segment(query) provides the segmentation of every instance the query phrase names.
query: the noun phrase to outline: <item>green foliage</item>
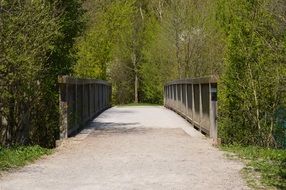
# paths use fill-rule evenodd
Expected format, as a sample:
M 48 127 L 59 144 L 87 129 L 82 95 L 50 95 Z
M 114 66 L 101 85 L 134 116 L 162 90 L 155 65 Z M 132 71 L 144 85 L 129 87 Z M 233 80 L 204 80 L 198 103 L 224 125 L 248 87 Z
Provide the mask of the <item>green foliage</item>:
M 172 77 L 176 74 L 174 60 L 171 54 L 169 54 L 167 46 L 169 45 L 167 40 L 160 35 L 160 34 L 164 29 L 156 19 L 155 16 L 151 16 L 147 21 L 145 30 L 144 34 L 145 38 L 145 44 L 142 50 L 143 58 L 143 62 L 140 67 L 141 85 L 142 102 L 146 102 L 158 104 L 162 104 L 163 100 L 163 87 L 166 82 L 172 80 Z
M 47 52 L 48 56 L 47 61 L 43 63 L 43 67 L 40 74 L 42 82 L 40 86 L 41 88 L 41 96 L 39 105 L 45 105 L 36 107 L 37 118 L 42 118 L 35 121 L 34 126 L 40 126 L 32 133 L 34 134 L 33 143 L 39 144 L 50 147 L 55 145 L 55 140 L 58 139 L 59 131 L 59 121 L 58 84 L 57 86 L 58 76 L 71 74 L 73 66 L 77 60 L 75 54 L 76 49 L 74 46 L 76 38 L 83 32 L 85 23 L 82 17 L 84 13 L 81 0 L 71 0 L 67 2 L 63 0 L 57 0 L 53 1 L 54 8 L 52 15 L 58 19 L 59 35 L 55 38 L 51 44 L 54 48 Z M 43 126 L 45 126 L 45 130 L 43 130 Z
M 22 147 L 6 148 L 0 148 L 0 171 L 2 171 L 19 167 L 23 166 L 28 163 L 32 162 L 44 155 L 47 155 L 51 153 L 51 150 L 43 148 L 39 146 L 30 146 L 26 147 Z
M 127 52 L 122 51 L 122 47 L 128 43 L 127 39 L 131 34 L 131 29 L 133 10 L 133 1 L 130 0 L 126 2 L 120 1 L 114 1 L 111 3 L 106 3 L 103 7 L 99 7 L 94 16 L 98 18 L 89 26 L 84 36 L 80 38 L 77 45 L 78 49 L 78 54 L 77 52 L 78 60 L 77 65 L 75 65 L 74 70 L 75 74 L 82 77 L 105 79 L 107 78 L 107 66 L 113 59 L 115 54 L 119 51 L 125 55 Z
M 80 30 L 80 15 L 82 14 L 79 1 L 69 1 L 69 4 L 59 0 L 49 2 L 40 0 L 34 1 L 29 0 L 21 1 L 14 1 L 1 1 L 0 8 L 0 99 L 1 106 L 0 109 L 0 143 L 9 145 L 35 143 L 50 147 L 54 145 L 58 128 L 58 100 L 57 77 L 61 74 L 68 74 L 71 70 L 72 60 L 74 59 L 70 52 L 73 46 L 74 39 Z
M 242 159 L 246 162 L 247 166 L 245 167 L 243 171 L 245 175 L 246 179 L 253 188 L 262 189 L 261 185 L 257 181 L 257 176 L 262 176 L 258 179 L 261 181 L 262 185 L 269 189 L 271 188 L 284 189 L 286 188 L 286 151 L 284 150 L 270 149 L 258 147 L 251 146 L 247 147 L 244 147 L 236 145 L 232 145 L 230 146 L 223 146 L 222 149 L 226 151 L 235 153 Z
M 83 36 L 78 40 L 77 47 L 79 51 L 77 52 L 78 60 L 77 64 L 74 67 L 74 71 L 77 76 L 83 77 L 103 79 L 109 79 L 113 85 L 113 95 L 114 103 L 127 103 L 132 101 L 134 70 L 131 60 L 132 44 L 132 37 L 134 30 L 133 25 L 135 10 L 134 0 L 130 0 L 126 1 L 114 1 L 102 3 L 97 3 L 97 6 L 91 7 L 87 14 L 88 16 L 92 14 L 96 19 L 90 19 L 87 30 Z
M 83 77 L 106 79 L 109 79 L 113 85 L 113 95 L 115 103 L 126 103 L 131 102 L 133 98 L 132 95 L 135 91 L 134 86 L 135 76 L 137 75 L 138 71 L 137 65 L 139 62 L 140 51 L 138 46 L 140 46 L 140 39 L 138 42 L 140 32 L 136 31 L 141 28 L 136 21 L 138 16 L 138 9 L 136 9 L 136 2 L 133 0 L 128 0 L 124 1 L 114 1 L 102 3 L 88 11 L 91 12 L 96 12 L 89 14 L 94 14 L 97 19 L 91 19 L 89 25 L 88 29 L 83 37 L 79 40 L 78 45 L 79 52 L 77 54 L 79 59 L 77 64 L 74 68 L 76 75 Z
M 2 104 L 1 115 L 6 120 L 6 124 L 1 130 L 6 135 L 5 139 L 7 143 L 12 144 L 19 142 L 25 143 L 27 134 L 28 136 L 30 126 L 33 121 L 34 112 L 39 100 L 37 97 L 40 96 L 40 74 L 43 64 L 46 60 L 46 53 L 53 48 L 52 43 L 57 37 L 59 28 L 57 24 L 58 20 L 52 16 L 53 9 L 52 5 L 39 1 L 33 3 L 28 1 L 21 4 L 10 1 L 0 7 L 3 12 L 0 16 L 1 36 L 0 50 L 1 70 L 1 89 L 0 100 Z
M 247 145 L 272 146 L 279 147 L 283 145 L 277 139 L 286 138 L 285 129 L 280 128 L 277 124 L 276 112 L 280 108 L 285 106 L 285 94 L 281 89 L 281 82 L 285 76 L 285 29 L 281 26 L 281 22 L 270 9 L 274 2 L 259 0 L 251 1 L 243 0 L 220 1 L 221 5 L 226 11 L 219 9 L 221 24 L 228 35 L 227 40 L 227 48 L 225 60 L 224 71 L 220 83 L 220 112 L 220 136 L 225 143 L 239 143 Z
M 193 0 L 168 1 L 164 0 L 147 1 L 129 0 L 117 0 L 113 1 L 87 1 L 86 6 L 88 6 L 89 27 L 86 33 L 78 42 L 78 56 L 79 60 L 77 64 L 74 68 L 75 73 L 79 76 L 106 79 L 110 80 L 113 85 L 113 95 L 115 103 L 125 103 L 136 101 L 139 94 L 139 102 L 162 103 L 163 85 L 168 81 L 179 78 L 192 77 L 214 74 L 218 74 L 221 69 L 222 55 L 221 51 L 224 47 L 224 43 L 221 43 L 221 37 L 222 33 L 216 28 L 215 15 L 215 4 L 210 0 L 206 0 L 198 2 Z

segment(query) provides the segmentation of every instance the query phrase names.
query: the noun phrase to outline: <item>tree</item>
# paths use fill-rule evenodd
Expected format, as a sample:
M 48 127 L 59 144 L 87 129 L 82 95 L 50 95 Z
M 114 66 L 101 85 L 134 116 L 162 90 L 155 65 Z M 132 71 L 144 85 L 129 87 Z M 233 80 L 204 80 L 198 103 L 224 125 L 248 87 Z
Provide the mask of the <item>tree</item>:
M 57 137 L 59 116 L 58 111 L 58 96 L 57 79 L 59 74 L 70 74 L 73 57 L 70 52 L 73 46 L 74 38 L 80 33 L 81 6 L 79 1 L 69 1 L 69 3 L 64 3 L 61 1 L 30 1 L 32 0 L 18 1 L 1 1 L 0 8 L 0 98 L 1 105 L 0 112 L 1 117 L 0 122 L 2 135 L 0 138 L 3 144 L 9 145 L 34 143 L 50 147 L 54 146 Z
M 285 137 L 285 133 L 277 126 L 276 113 L 279 108 L 285 106 L 285 95 L 281 89 L 281 81 L 285 76 L 285 27 L 281 27 L 281 20 L 272 12 L 271 7 L 275 1 L 254 0 L 256 1 L 238 0 L 234 1 L 221 1 L 222 9 L 231 11 L 223 11 L 219 9 L 221 16 L 221 22 L 228 36 L 225 69 L 222 79 L 220 98 L 221 106 L 220 111 L 221 135 L 224 141 L 230 143 L 236 142 L 244 144 L 254 144 L 262 146 L 281 146 L 277 140 L 276 135 Z
M 2 139 L 9 144 L 22 143 L 29 139 L 29 129 L 32 122 L 33 112 L 38 103 L 40 92 L 39 94 L 42 65 L 42 63 L 47 61 L 46 53 L 52 49 L 51 44 L 58 34 L 59 28 L 57 24 L 58 20 L 52 17 L 53 6 L 49 4 L 46 4 L 40 1 L 36 2 L 32 2 L 28 1 L 20 3 L 17 1 L 3 1 L 0 9 L 1 13 L 0 18 L 1 26 L 0 39 L 0 55 L 1 65 L 0 69 L 1 83 L 1 92 L 0 96 L 1 104 L 1 114 L 4 121 L 4 127 L 2 129 L 5 135 Z
M 140 33 L 141 28 L 140 19 L 143 19 L 140 10 L 136 8 L 137 3 L 133 0 L 129 0 L 127 1 L 113 1 L 109 3 L 103 3 L 100 8 L 95 8 L 97 20 L 92 20 L 89 29 L 83 38 L 78 42 L 79 52 L 78 54 L 79 60 L 74 69 L 75 72 L 78 76 L 105 79 L 110 79 L 114 85 L 114 93 L 123 94 L 128 94 L 129 97 L 131 91 L 134 91 L 134 102 L 138 101 L 138 65 L 140 61 L 140 47 L 142 42 L 140 40 Z M 129 80 L 125 82 L 129 87 L 124 89 L 117 86 L 117 83 L 119 86 L 124 78 Z M 133 90 L 129 86 L 133 84 Z M 131 77 L 126 77 L 123 75 L 128 75 Z M 123 78 L 117 78 L 121 75 Z M 118 91 L 126 91 L 124 92 L 116 92 Z M 119 68 L 118 65 L 122 65 Z

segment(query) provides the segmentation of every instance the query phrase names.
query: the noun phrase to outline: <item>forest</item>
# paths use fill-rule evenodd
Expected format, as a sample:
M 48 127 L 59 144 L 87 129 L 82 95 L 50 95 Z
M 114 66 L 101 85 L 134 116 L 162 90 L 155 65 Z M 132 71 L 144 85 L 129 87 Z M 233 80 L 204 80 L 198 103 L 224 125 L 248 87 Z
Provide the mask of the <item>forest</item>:
M 3 0 L 0 3 L 0 141 L 2 145 L 9 146 L 17 144 L 38 144 L 45 147 L 53 147 L 58 136 L 59 116 L 57 79 L 59 75 L 68 75 L 84 78 L 94 78 L 110 81 L 113 87 L 113 104 L 141 103 L 162 104 L 164 84 L 170 80 L 209 76 L 214 75 L 219 77 L 219 135 L 223 143 L 230 144 L 254 145 L 280 148 L 286 145 L 286 101 L 285 86 L 286 64 L 286 1 L 281 0 L 119 0 Z

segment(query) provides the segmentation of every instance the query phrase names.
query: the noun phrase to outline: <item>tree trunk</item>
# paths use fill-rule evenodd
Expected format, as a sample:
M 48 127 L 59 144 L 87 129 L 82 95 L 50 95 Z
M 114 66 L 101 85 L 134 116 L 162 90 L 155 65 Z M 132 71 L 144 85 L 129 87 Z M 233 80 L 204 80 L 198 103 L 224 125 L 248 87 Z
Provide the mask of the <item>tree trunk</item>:
M 15 109 L 15 102 L 13 98 L 10 98 L 9 103 L 9 110 L 7 122 L 8 124 L 7 123 L 8 131 L 7 138 L 7 142 L 9 146 L 13 144 L 14 143 L 13 139 L 15 138 L 14 134 L 15 120 L 14 107 Z
M 248 63 L 248 67 L 250 76 L 250 81 L 251 79 L 250 83 L 253 94 L 254 101 L 256 114 L 255 113 L 255 117 L 257 124 L 257 126 L 259 134 L 260 134 L 261 130 L 260 117 L 259 100 L 258 98 L 257 87 L 258 89 L 257 84 L 256 86 L 254 79 L 255 81 L 252 71 L 252 69 Z
M 135 74 L 135 87 L 134 85 L 135 89 L 134 94 L 135 92 L 134 96 L 135 94 L 134 99 L 134 103 L 138 103 L 138 90 L 139 86 L 138 79 L 138 75 L 136 71 Z
M 175 31 L 176 41 L 175 46 L 176 44 L 176 59 L 178 67 L 178 75 L 179 79 L 182 79 L 182 67 L 180 57 L 180 44 L 179 40 L 180 42 L 179 32 L 177 28 L 177 26 L 178 28 L 177 23 L 175 23 L 175 27 L 176 27 Z
M 138 103 L 138 87 L 139 89 L 138 77 L 137 62 L 137 58 L 135 53 L 133 53 L 131 57 L 132 59 L 134 71 L 134 76 L 135 74 L 134 79 L 134 103 Z

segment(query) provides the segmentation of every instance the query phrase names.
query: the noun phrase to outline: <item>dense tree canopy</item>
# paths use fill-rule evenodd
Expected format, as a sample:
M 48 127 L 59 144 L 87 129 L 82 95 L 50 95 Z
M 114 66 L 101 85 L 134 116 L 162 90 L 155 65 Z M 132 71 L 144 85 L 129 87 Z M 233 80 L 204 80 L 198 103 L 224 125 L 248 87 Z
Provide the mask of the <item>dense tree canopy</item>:
M 111 80 L 114 88 L 114 99 L 115 103 L 142 102 L 146 101 L 154 103 L 162 103 L 162 94 L 163 84 L 171 79 L 195 77 L 217 74 L 221 71 L 222 57 L 221 51 L 224 47 L 221 38 L 223 34 L 216 28 L 215 15 L 215 2 L 208 0 L 198 2 L 191 0 L 170 1 L 162 0 L 151 1 L 133 0 L 115 0 L 113 1 L 87 1 L 86 6 L 88 9 L 88 28 L 83 37 L 78 41 L 78 63 L 75 67 L 75 72 L 78 76 L 99 78 Z

